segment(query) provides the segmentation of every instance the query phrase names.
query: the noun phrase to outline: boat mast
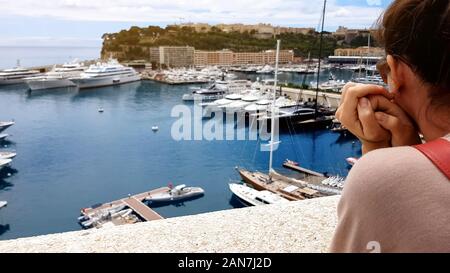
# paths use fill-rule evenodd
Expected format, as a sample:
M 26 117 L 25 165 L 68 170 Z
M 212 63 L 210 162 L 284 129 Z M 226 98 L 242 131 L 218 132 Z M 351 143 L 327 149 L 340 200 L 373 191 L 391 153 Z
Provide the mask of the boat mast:
M 368 76 L 369 60 L 370 52 L 371 36 L 371 35 L 370 31 L 369 29 L 368 42 L 368 48 L 367 59 L 366 74 L 366 79 Z
M 320 37 L 319 56 L 318 68 L 317 75 L 316 97 L 315 100 L 315 118 L 317 118 L 318 105 L 318 101 L 319 83 L 320 77 L 321 61 L 322 57 L 323 41 L 323 37 L 325 18 L 326 6 L 327 0 L 324 0 L 323 10 L 322 15 L 322 21 Z
M 269 175 L 273 170 L 272 165 L 273 167 L 273 149 L 275 133 L 275 107 L 276 95 L 278 78 L 279 60 L 279 56 L 281 40 L 277 40 L 276 58 L 275 65 L 275 75 L 274 79 L 273 98 L 271 110 L 271 139 L 269 144 L 270 146 L 269 170 Z

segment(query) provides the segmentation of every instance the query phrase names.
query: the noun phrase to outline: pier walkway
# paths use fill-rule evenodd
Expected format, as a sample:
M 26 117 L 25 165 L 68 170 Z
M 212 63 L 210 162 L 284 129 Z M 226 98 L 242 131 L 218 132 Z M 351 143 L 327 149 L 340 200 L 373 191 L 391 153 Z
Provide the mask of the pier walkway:
M 164 219 L 160 215 L 151 209 L 140 201 L 133 197 L 124 200 L 124 203 L 136 213 L 140 216 L 147 221 L 150 221 Z
M 163 187 L 150 191 L 149 191 L 131 196 L 118 200 L 102 204 L 101 205 L 89 208 L 86 208 L 81 211 L 83 215 L 88 216 L 97 214 L 106 209 L 110 209 L 110 208 L 122 205 L 126 205 L 131 209 L 138 215 L 147 221 L 151 221 L 163 219 L 164 218 L 154 211 L 142 202 L 146 197 L 163 192 L 171 190 L 167 187 Z

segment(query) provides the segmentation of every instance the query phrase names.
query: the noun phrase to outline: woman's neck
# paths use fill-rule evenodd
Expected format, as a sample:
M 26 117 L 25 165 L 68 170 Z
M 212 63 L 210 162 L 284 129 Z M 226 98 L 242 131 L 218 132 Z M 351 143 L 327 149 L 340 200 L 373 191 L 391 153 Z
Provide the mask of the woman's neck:
M 419 129 L 422 134 L 427 142 L 432 141 L 445 136 L 450 133 L 450 111 L 447 106 L 438 107 L 430 106 L 419 111 L 419 115 L 415 118 L 418 123 Z

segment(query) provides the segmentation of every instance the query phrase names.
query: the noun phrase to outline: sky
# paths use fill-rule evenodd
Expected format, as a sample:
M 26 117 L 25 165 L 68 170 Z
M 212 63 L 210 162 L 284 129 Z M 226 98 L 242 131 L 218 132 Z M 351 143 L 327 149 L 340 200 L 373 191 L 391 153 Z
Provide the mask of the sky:
M 164 27 L 169 24 L 195 22 L 215 24 L 220 23 L 244 23 L 248 24 L 269 23 L 273 25 L 297 27 L 311 27 L 318 28 L 323 6 L 323 0 L 190 0 L 59 0 L 0 0 L 0 19 L 2 23 L 0 30 L 0 46 L 77 46 L 100 47 L 102 42 L 101 37 L 103 33 L 114 32 L 129 28 L 134 25 L 142 27 L 153 25 Z M 385 7 L 390 4 L 393 0 L 328 0 L 325 23 L 326 30 L 335 31 L 339 25 L 354 28 L 367 28 L 373 25 Z

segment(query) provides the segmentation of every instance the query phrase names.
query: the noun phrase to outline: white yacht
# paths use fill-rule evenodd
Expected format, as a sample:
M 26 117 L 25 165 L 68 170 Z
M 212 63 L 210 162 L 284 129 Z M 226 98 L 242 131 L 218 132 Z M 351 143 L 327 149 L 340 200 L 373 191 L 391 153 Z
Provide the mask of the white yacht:
M 227 112 L 233 113 L 234 112 L 239 112 L 243 110 L 244 110 L 244 108 L 258 101 L 259 100 L 259 96 L 253 94 L 249 94 L 244 96 L 239 100 L 237 100 L 223 106 L 222 108 Z
M 276 194 L 266 190 L 260 191 L 254 189 L 245 185 L 240 184 L 236 184 L 230 183 L 229 187 L 232 193 L 245 203 L 255 206 L 261 205 L 272 204 L 277 204 L 286 203 L 290 202 L 290 201 Z
M 122 65 L 116 60 L 111 60 L 107 63 L 98 63 L 89 67 L 85 72 L 81 73 L 80 77 L 72 79 L 73 82 L 77 84 L 80 89 L 89 88 L 117 85 L 127 83 L 133 82 L 141 80 L 140 75 L 131 67 L 127 67 Z
M 387 85 L 383 80 L 381 76 L 377 75 L 371 75 L 373 76 L 369 76 L 358 78 L 356 78 L 352 79 L 353 82 L 365 84 L 373 84 L 382 86 L 387 87 Z
M 1 71 L 0 72 L 0 85 L 5 85 L 18 84 L 25 83 L 25 79 L 27 78 L 39 76 L 41 75 L 41 72 L 37 70 L 32 70 L 20 67 L 20 63 L 19 60 L 16 67 L 12 69 L 8 69 Z
M 75 61 L 68 63 L 63 64 L 62 67 L 54 67 L 51 71 L 40 77 L 25 79 L 31 91 L 56 88 L 71 87 L 77 86 L 71 79 L 79 77 L 86 68 L 83 64 L 79 63 Z
M 15 122 L 13 121 L 0 121 L 0 132 L 4 131 L 5 130 L 15 124 Z
M 0 170 L 1 170 L 6 167 L 9 166 L 9 165 L 12 161 L 12 159 L 0 159 Z
M 253 104 L 251 104 L 244 108 L 244 111 L 248 113 L 252 113 L 260 111 L 268 111 L 272 103 L 270 100 L 264 99 L 262 99 L 257 101 Z
M 323 83 L 319 84 L 319 89 L 322 90 L 329 90 L 333 91 L 338 92 L 343 89 L 343 88 L 346 84 L 347 83 L 343 80 L 337 80 L 333 74 L 330 74 L 328 81 Z M 317 82 L 315 81 L 316 82 L 311 82 L 311 84 L 313 88 L 317 86 Z
M 6 138 L 10 136 L 7 134 L 0 134 L 0 141 L 2 141 L 6 139 Z
M 17 153 L 13 152 L 0 152 L 0 159 L 14 159 L 17 155 Z
M 212 101 L 217 100 L 223 98 L 224 95 L 228 90 L 227 82 L 217 81 L 216 82 L 207 88 L 201 88 L 195 89 L 189 94 L 184 94 L 182 98 L 184 102 L 185 101 Z
M 274 68 L 272 66 L 268 65 L 267 65 L 263 67 L 257 71 L 256 72 L 256 73 L 261 74 L 270 74 L 274 73 Z
M 8 203 L 5 201 L 0 201 L 0 209 L 1 209 L 7 206 Z

